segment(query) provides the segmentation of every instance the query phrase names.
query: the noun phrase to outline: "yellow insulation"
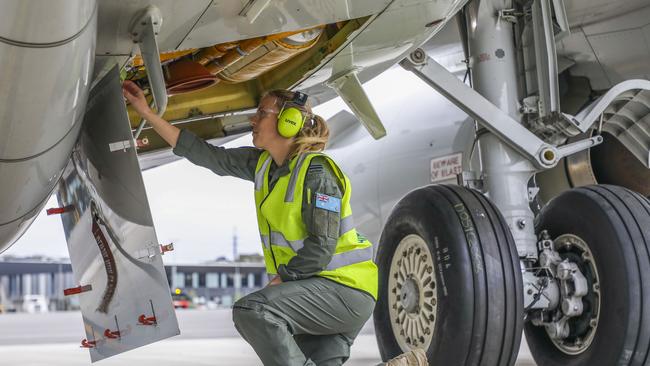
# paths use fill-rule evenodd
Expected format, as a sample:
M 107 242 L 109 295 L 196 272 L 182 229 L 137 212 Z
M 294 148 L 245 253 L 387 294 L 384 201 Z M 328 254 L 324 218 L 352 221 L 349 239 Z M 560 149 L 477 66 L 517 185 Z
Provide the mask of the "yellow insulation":
M 254 78 L 268 71 L 310 48 L 319 39 L 317 38 L 307 43 L 298 45 L 286 43 L 281 40 L 277 40 L 267 43 L 256 52 L 241 59 L 227 68 L 217 75 L 224 82 L 234 83 L 243 82 Z
M 179 58 L 187 55 L 193 53 L 197 49 L 187 49 L 187 50 L 164 52 L 160 54 L 160 61 L 163 63 L 167 61 Z M 132 61 L 132 67 L 140 67 L 144 65 L 141 55 L 136 55 Z

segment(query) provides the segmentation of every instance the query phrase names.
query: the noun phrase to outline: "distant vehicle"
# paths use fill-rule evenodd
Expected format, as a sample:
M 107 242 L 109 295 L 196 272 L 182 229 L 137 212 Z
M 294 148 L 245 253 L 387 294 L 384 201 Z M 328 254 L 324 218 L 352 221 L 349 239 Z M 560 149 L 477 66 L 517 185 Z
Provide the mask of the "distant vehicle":
M 172 299 L 173 305 L 175 309 L 178 308 L 187 309 L 191 307 L 192 303 L 192 301 L 190 297 L 186 294 L 177 289 L 176 291 L 172 293 Z
M 45 296 L 41 295 L 25 295 L 23 298 L 22 311 L 29 313 L 45 313 L 49 311 L 48 306 L 48 302 Z

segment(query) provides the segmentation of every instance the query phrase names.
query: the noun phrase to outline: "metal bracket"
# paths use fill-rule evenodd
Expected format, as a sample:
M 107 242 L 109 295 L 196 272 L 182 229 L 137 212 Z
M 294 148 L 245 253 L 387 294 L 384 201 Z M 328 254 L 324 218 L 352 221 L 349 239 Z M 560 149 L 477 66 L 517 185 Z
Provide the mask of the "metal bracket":
M 597 135 L 590 138 L 571 143 L 558 147 L 559 155 L 560 158 L 563 158 L 584 150 L 585 150 L 600 144 L 604 141 L 601 135 Z
M 555 36 L 556 40 L 560 40 L 571 34 L 571 32 L 565 5 L 563 0 L 553 0 L 553 9 L 555 14 L 555 18 L 561 30 L 561 32 Z
M 520 106 L 520 112 L 523 114 L 534 114 L 538 113 L 539 107 L 539 97 L 535 95 L 534 96 L 530 96 L 523 99 Z
M 560 103 L 557 58 L 551 11 L 549 0 L 534 0 L 532 6 L 533 32 L 535 49 L 536 69 L 539 99 L 539 104 L 538 115 L 542 118 L 560 113 Z
M 272 0 L 249 0 L 248 2 L 241 11 L 238 15 L 246 17 L 249 23 L 253 24 L 259 16 L 270 4 Z
M 124 141 L 119 141 L 111 143 L 109 143 L 109 148 L 110 152 L 121 151 L 125 151 L 133 146 L 130 140 L 122 140 Z
M 550 168 L 556 165 L 560 158 L 558 149 L 540 139 L 517 121 L 497 107 L 473 89 L 469 87 L 439 64 L 419 49 L 400 62 L 401 66 L 407 70 L 412 72 L 426 83 L 432 87 L 473 118 L 477 120 L 489 130 L 535 164 L 537 168 L 544 169 Z
M 540 190 L 540 188 L 538 187 L 529 187 L 528 190 L 528 200 L 529 202 L 533 202 L 538 194 Z
M 149 6 L 135 16 L 129 28 L 133 41 L 139 45 L 143 61 L 146 69 L 155 107 L 157 111 L 157 115 L 162 116 L 166 109 L 168 100 L 163 72 L 156 37 L 159 33 L 163 21 L 161 12 L 156 6 Z M 137 140 L 147 121 L 143 119 L 139 125 L 133 137 Z
M 513 23 L 513 24 L 518 22 L 518 17 L 520 17 L 524 15 L 523 13 L 520 13 L 516 11 L 516 9 L 511 8 L 509 9 L 503 9 L 498 11 L 498 19 L 508 22 Z
M 474 171 L 463 171 L 457 175 L 457 185 L 462 186 L 472 189 L 485 193 L 485 188 L 484 179 L 482 175 L 478 172 Z
M 386 135 L 386 131 L 384 126 L 364 90 L 356 74 L 356 69 L 336 76 L 330 81 L 326 85 L 332 88 L 352 110 L 357 117 L 374 139 L 380 139 Z

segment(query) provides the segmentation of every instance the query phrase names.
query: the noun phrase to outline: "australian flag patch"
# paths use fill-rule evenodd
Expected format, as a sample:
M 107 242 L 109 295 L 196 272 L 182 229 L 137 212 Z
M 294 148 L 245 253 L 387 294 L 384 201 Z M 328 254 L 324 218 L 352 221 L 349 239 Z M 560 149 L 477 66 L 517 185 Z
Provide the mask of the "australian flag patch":
M 341 203 L 341 199 L 339 198 L 319 193 L 316 193 L 315 200 L 316 207 L 329 211 L 333 212 L 340 213 Z

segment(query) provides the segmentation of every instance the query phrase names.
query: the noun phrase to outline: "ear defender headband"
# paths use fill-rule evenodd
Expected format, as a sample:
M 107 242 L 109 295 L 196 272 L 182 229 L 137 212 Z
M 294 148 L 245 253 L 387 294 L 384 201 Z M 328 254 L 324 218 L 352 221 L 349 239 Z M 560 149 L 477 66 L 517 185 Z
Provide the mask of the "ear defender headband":
M 290 138 L 296 136 L 302 128 L 307 117 L 300 109 L 292 106 L 304 107 L 307 101 L 308 96 L 306 94 L 299 92 L 295 92 L 291 101 L 288 101 L 284 103 L 278 115 L 278 120 L 277 129 L 280 135 L 285 138 Z

